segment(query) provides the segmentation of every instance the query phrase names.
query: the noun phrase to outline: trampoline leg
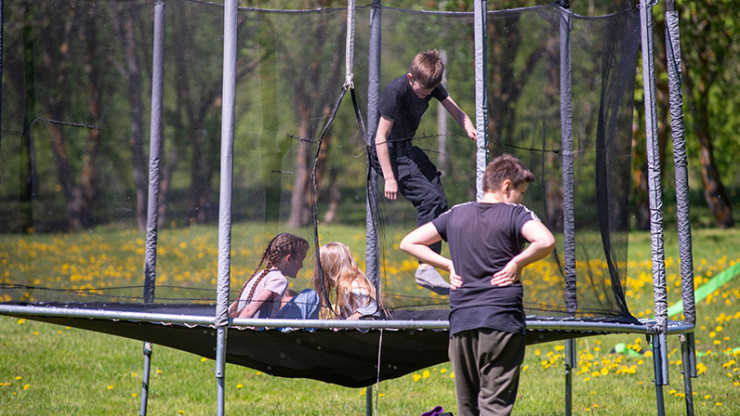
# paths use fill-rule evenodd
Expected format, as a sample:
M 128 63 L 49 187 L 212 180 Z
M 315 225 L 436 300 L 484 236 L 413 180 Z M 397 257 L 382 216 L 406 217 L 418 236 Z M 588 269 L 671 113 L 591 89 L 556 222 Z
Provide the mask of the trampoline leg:
M 372 393 L 373 389 L 372 385 L 366 387 L 366 416 L 372 416 L 373 412 L 373 410 L 372 412 L 373 404 Z
M 665 416 L 665 407 L 663 391 L 663 380 L 662 357 L 661 347 L 658 334 L 650 336 L 652 345 L 653 355 L 654 374 L 655 378 L 654 380 L 656 396 L 657 416 Z
M 576 348 L 575 339 L 569 339 L 565 341 L 565 416 L 572 416 L 572 384 L 573 368 L 575 367 L 576 359 Z
M 150 373 L 150 368 L 152 352 L 152 344 L 149 342 L 145 342 L 143 347 L 144 361 L 143 377 L 141 399 L 140 412 L 140 416 L 146 416 L 147 412 L 148 391 L 149 387 Z
M 216 370 L 216 375 L 218 395 L 218 409 L 217 416 L 225 416 L 225 361 L 226 339 L 226 327 L 220 326 L 217 330 Z
M 689 333 L 680 335 L 682 358 L 682 371 L 684 382 L 684 386 L 686 410 L 686 416 L 694 416 L 693 394 L 691 378 L 696 376 L 694 341 L 693 333 Z

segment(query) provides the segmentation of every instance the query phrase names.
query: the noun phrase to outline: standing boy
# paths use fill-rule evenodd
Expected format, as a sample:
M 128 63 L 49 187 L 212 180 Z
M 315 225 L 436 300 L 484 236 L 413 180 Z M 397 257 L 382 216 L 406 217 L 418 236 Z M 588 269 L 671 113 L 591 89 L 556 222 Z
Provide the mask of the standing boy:
M 385 181 L 384 195 L 387 199 L 396 200 L 398 192 L 412 202 L 417 211 L 417 225 L 422 225 L 432 220 L 448 209 L 447 200 L 442 187 L 437 168 L 420 148 L 412 145 L 412 141 L 424 113 L 432 97 L 438 99 L 451 116 L 463 127 L 470 138 L 476 140 L 476 130 L 471 120 L 452 99 L 441 84 L 444 70 L 444 65 L 436 49 L 418 54 L 413 60 L 409 72 L 397 78 L 388 84 L 379 103 L 379 119 L 375 139 L 377 159 L 374 164 L 375 169 L 380 171 Z M 432 266 L 422 263 L 416 271 L 416 282 L 422 286 L 441 294 L 448 294 L 450 286 Z M 438 254 L 441 250 L 441 242 L 432 245 L 432 250 Z
M 430 264 L 450 270 L 452 289 L 450 296 L 450 340 L 448 353 L 454 369 L 458 411 L 460 416 L 475 415 L 509 415 L 514 405 L 518 387 L 520 368 L 524 358 L 526 325 L 523 304 L 523 289 L 520 279 L 522 268 L 550 254 L 554 247 L 554 237 L 532 211 L 521 205 L 528 186 L 535 176 L 512 155 L 501 155 L 487 165 L 484 175 L 484 198 L 479 202 L 470 202 L 457 205 L 434 220 L 409 233 L 401 242 L 401 249 Z M 443 239 L 448 242 L 451 260 L 432 251 L 428 245 Z

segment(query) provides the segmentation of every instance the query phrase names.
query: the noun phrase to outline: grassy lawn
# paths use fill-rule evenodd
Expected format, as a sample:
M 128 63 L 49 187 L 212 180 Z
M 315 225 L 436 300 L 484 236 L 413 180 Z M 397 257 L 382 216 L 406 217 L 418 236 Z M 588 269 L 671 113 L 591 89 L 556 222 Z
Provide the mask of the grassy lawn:
M 143 363 L 142 342 L 55 325 L 0 316 L 0 415 L 105 414 L 139 414 Z M 119 285 L 140 279 L 143 260 L 143 236 L 131 231 L 110 228 L 74 235 L 41 235 L 25 238 L 20 246 L 16 236 L 0 236 L 0 282 L 23 276 L 32 285 L 39 276 L 62 275 L 62 285 Z M 634 415 L 656 415 L 652 360 L 646 340 L 635 333 L 583 338 L 576 341 L 578 364 L 573 374 L 573 414 Z M 740 276 L 697 303 L 697 344 L 699 377 L 693 380 L 694 400 L 697 415 L 740 415 L 740 326 Z M 272 377 L 247 368 L 226 365 L 226 414 L 365 415 L 366 389 L 352 389 L 309 380 Z M 152 415 L 210 415 L 216 412 L 216 385 L 213 360 L 155 345 L 148 410 Z M 158 263 L 158 285 L 192 285 L 198 287 L 214 285 L 218 234 L 204 226 L 161 232 Z M 374 386 L 372 391 L 380 415 L 417 415 L 438 405 L 455 412 L 454 375 L 448 362 Z M 564 407 L 563 343 L 540 344 L 528 348 L 515 415 L 562 415 Z M 693 231 L 694 272 L 697 286 L 740 261 L 740 231 L 703 229 Z M 653 309 L 650 240 L 648 233 L 631 233 L 627 290 L 631 310 L 637 317 L 650 317 Z M 237 286 L 251 273 L 265 243 L 273 231 L 237 223 L 233 232 L 232 278 Z M 685 414 L 680 347 L 677 337 L 669 337 L 670 385 L 663 387 L 667 414 Z M 670 303 L 680 300 L 677 237 L 669 231 L 666 235 L 666 269 Z M 362 258 L 363 230 L 352 227 L 333 227 L 323 232 L 322 241 L 345 241 Z M 389 270 L 404 274 L 415 266 L 404 256 L 389 255 Z M 412 295 L 424 293 L 409 281 L 392 282 L 398 291 Z M 306 287 L 310 270 L 309 264 L 293 285 L 297 288 Z M 619 343 L 628 346 L 630 354 L 611 353 Z

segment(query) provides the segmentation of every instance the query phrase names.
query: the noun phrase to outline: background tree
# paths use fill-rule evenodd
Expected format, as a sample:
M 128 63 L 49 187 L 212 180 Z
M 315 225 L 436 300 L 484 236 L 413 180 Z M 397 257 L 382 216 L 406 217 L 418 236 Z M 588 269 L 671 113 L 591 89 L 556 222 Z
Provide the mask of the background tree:
M 734 223 L 731 204 L 724 186 L 721 174 L 715 158 L 715 129 L 712 122 L 712 93 L 714 89 L 732 88 L 737 83 L 736 78 L 731 85 L 723 75 L 733 61 L 737 66 L 737 56 L 731 56 L 732 50 L 737 51 L 738 33 L 738 25 L 740 21 L 740 10 L 734 2 L 718 0 L 688 1 L 684 4 L 677 5 L 681 18 L 682 61 L 683 79 L 686 93 L 684 99 L 691 116 L 689 125 L 695 136 L 699 149 L 699 159 L 705 199 L 715 219 L 716 225 L 722 228 L 732 227 Z

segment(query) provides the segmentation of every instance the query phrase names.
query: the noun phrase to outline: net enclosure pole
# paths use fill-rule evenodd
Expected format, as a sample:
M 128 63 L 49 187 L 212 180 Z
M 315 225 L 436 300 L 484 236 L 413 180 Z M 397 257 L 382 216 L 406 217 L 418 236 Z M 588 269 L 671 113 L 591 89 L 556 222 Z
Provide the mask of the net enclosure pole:
M 368 154 L 368 187 L 366 207 L 366 275 L 376 287 L 376 293 L 380 293 L 379 248 L 378 231 L 376 225 L 374 208 L 378 203 L 377 198 L 378 176 L 376 171 L 371 167 L 371 152 L 375 145 L 375 135 L 378 123 L 378 108 L 380 97 L 380 71 L 381 59 L 380 52 L 382 31 L 381 27 L 382 15 L 382 6 L 380 0 L 373 0 L 370 13 L 370 31 L 368 59 L 368 102 L 367 107 L 368 133 L 366 137 L 366 147 Z
M 692 326 L 696 324 L 696 319 L 691 229 L 690 225 L 688 173 L 687 168 L 687 156 L 683 112 L 680 44 L 679 31 L 679 17 L 676 9 L 675 0 L 666 0 L 665 7 L 666 52 L 672 137 L 673 141 L 678 233 L 680 266 L 684 320 Z M 694 416 L 693 393 L 691 378 L 697 377 L 696 360 L 694 337 L 693 332 L 681 336 L 682 366 L 686 412 L 688 416 Z
M 154 4 L 154 13 L 152 74 L 150 136 L 150 153 L 148 191 L 147 210 L 147 228 L 144 273 L 145 277 L 144 292 L 144 303 L 152 303 L 154 299 L 156 274 L 158 220 L 161 157 L 162 149 L 162 114 L 164 59 L 165 5 L 165 0 L 157 0 Z M 151 342 L 145 342 L 143 347 L 144 363 L 140 412 L 140 416 L 146 416 L 147 408 L 152 350 Z
M 560 107 L 561 129 L 561 146 L 563 193 L 563 222 L 565 278 L 565 302 L 567 311 L 571 316 L 575 314 L 577 310 L 575 238 L 574 177 L 573 155 L 571 65 L 571 14 L 569 10 L 569 0 L 560 0 L 559 36 L 560 46 Z M 572 374 L 577 362 L 576 357 L 576 344 L 574 339 L 565 340 L 565 415 L 570 416 L 572 412 Z
M 217 300 L 215 322 L 217 328 L 216 373 L 218 400 L 218 416 L 224 415 L 225 393 L 225 358 L 227 334 L 230 274 L 231 225 L 233 158 L 236 81 L 237 31 L 237 13 L 238 9 L 237 0 L 225 0 L 224 5 L 224 34 L 222 102 L 220 180 L 219 197 L 219 239 Z
M 474 1 L 474 34 L 475 56 L 475 99 L 476 111 L 475 120 L 477 132 L 476 147 L 476 197 L 479 201 L 483 199 L 483 176 L 488 158 L 488 110 L 487 87 L 487 0 Z
M 657 137 L 657 121 L 653 31 L 652 7 L 656 4 L 656 0 L 640 0 L 640 8 L 641 44 L 645 118 L 645 126 L 647 141 L 646 147 L 648 170 L 648 184 L 652 257 L 652 269 L 654 293 L 654 309 L 656 321 L 656 335 L 652 337 L 654 360 L 655 383 L 657 410 L 659 415 L 665 415 L 665 410 L 662 386 L 668 384 L 667 341 L 667 296 L 665 276 L 662 200 L 662 191 L 660 179 L 660 170 L 659 149 Z
M 680 267 L 684 313 L 685 321 L 691 324 L 696 324 L 696 317 L 694 293 L 694 282 L 692 248 L 692 240 L 690 223 L 688 174 L 688 160 L 686 147 L 682 92 L 681 59 L 679 35 L 679 19 L 674 0 L 667 0 L 665 5 L 666 33 L 666 52 L 672 137 L 673 139 L 678 232 L 679 242 Z

